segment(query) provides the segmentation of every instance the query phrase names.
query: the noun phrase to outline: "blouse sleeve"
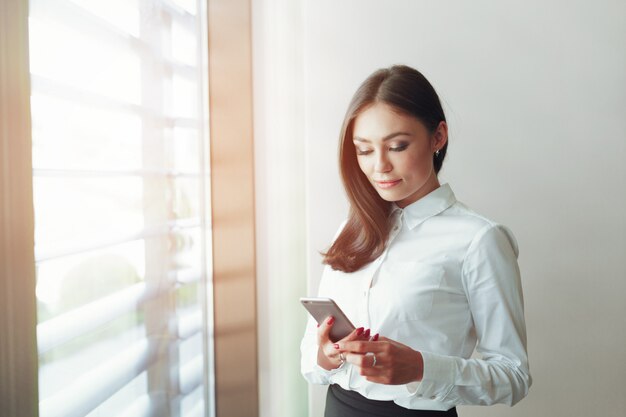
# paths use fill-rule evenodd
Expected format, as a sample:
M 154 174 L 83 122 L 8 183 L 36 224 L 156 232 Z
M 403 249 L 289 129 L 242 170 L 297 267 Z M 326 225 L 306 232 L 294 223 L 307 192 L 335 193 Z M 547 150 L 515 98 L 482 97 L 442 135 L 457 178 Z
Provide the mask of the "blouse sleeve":
M 481 355 L 480 359 L 466 359 L 422 351 L 424 362 L 423 381 L 406 386 L 412 395 L 425 398 L 440 399 L 460 405 L 489 405 L 499 403 L 513 405 L 525 397 L 532 382 L 530 374 L 526 346 L 526 335 L 523 300 L 520 273 L 517 261 L 518 250 L 516 241 L 510 230 L 500 225 L 488 225 L 478 233 L 468 248 L 462 267 L 462 279 L 470 308 L 478 341 L 476 351 Z

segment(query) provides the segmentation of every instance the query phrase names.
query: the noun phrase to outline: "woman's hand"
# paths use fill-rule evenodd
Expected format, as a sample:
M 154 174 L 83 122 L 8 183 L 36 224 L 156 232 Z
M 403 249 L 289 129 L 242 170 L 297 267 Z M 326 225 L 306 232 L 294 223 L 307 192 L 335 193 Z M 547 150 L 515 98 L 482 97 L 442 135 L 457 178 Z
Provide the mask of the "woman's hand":
M 369 328 L 366 332 L 362 326 L 352 331 L 349 335 L 337 342 L 332 342 L 330 339 L 330 331 L 334 322 L 334 318 L 331 316 L 324 320 L 318 327 L 318 358 L 317 356 L 318 365 L 327 370 L 331 370 L 339 367 L 345 359 L 343 355 L 338 349 L 340 343 L 350 342 L 360 340 L 369 340 L 370 333 Z
M 338 352 L 343 353 L 346 361 L 359 368 L 360 375 L 365 376 L 366 380 L 377 383 L 395 385 L 404 384 L 421 380 L 423 376 L 423 358 L 420 352 L 400 343 L 387 338 L 381 337 L 376 341 L 376 334 L 371 341 L 340 341 Z

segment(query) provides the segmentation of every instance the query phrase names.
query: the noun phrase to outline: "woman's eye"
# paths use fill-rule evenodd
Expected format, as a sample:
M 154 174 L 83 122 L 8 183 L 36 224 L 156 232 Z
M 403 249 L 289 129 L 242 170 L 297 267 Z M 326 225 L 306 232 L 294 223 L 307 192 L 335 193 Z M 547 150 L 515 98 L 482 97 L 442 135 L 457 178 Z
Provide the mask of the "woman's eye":
M 361 149 L 357 148 L 356 151 L 357 155 L 366 155 L 372 152 L 370 151 L 372 150 L 362 149 Z
M 390 151 L 399 152 L 404 151 L 408 146 L 407 144 L 403 144 L 401 145 L 389 148 Z

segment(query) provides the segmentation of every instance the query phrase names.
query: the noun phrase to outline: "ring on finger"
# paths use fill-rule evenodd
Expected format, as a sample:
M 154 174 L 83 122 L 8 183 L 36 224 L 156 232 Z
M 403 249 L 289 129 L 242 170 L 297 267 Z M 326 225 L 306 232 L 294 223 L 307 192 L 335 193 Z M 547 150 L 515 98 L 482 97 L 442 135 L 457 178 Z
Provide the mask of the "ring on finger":
M 373 359 L 372 366 L 373 367 L 377 366 L 376 365 L 377 359 L 376 360 L 376 356 L 373 352 L 372 354 Z
M 343 354 L 343 353 L 340 352 L 339 355 L 340 362 L 343 364 L 345 362 L 345 358 Z

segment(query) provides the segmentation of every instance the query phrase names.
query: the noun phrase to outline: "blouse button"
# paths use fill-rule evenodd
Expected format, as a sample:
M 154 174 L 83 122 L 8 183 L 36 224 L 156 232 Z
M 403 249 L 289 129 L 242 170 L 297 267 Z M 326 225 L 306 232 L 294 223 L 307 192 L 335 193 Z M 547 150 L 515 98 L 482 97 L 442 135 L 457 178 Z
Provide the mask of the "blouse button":
M 431 400 L 435 400 L 437 397 L 434 395 L 430 397 Z

